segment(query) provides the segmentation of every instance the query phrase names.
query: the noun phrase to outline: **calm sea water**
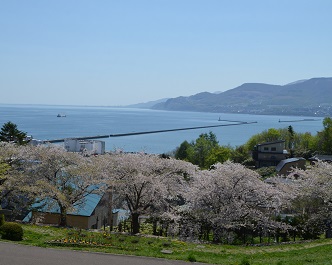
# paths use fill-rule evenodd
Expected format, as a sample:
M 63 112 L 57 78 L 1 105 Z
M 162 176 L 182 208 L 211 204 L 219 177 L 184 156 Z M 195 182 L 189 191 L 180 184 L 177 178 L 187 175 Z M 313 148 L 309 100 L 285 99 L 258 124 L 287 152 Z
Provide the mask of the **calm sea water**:
M 216 134 L 220 144 L 225 145 L 237 146 L 243 144 L 253 135 L 269 128 L 284 128 L 292 125 L 296 132 L 310 132 L 314 134 L 323 129 L 322 122 L 323 118 L 315 118 L 315 121 L 288 122 L 279 123 L 279 119 L 290 121 L 308 119 L 312 119 L 312 117 L 277 116 L 259 115 L 233 114 L 189 112 L 179 112 L 103 107 L 88 107 L 21 105 L 4 105 L 0 106 L 0 125 L 10 121 L 18 125 L 19 129 L 40 140 L 112 134 L 159 130 L 226 124 L 227 122 L 218 121 L 219 117 L 224 120 L 252 122 L 258 123 L 245 125 L 170 132 L 102 139 L 106 144 L 106 150 L 112 150 L 121 149 L 128 152 L 144 151 L 148 153 L 165 153 L 173 150 L 185 140 L 189 141 L 194 140 L 202 133 L 207 133 L 211 131 Z M 56 114 L 63 114 L 67 117 L 58 118 Z

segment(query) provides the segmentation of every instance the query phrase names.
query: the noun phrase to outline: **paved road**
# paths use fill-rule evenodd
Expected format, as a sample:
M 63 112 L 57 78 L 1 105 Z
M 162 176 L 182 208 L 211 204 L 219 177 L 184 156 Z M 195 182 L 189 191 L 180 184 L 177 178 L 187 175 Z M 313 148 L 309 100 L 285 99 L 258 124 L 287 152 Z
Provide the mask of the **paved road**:
M 188 262 L 168 260 L 161 259 L 127 256 L 98 253 L 91 253 L 80 251 L 76 251 L 42 248 L 22 245 L 4 242 L 0 242 L 0 265 L 59 265 L 57 264 L 66 265 L 103 265 L 105 264 L 116 265 L 187 265 L 192 264 Z M 195 263 L 196 265 L 201 263 Z

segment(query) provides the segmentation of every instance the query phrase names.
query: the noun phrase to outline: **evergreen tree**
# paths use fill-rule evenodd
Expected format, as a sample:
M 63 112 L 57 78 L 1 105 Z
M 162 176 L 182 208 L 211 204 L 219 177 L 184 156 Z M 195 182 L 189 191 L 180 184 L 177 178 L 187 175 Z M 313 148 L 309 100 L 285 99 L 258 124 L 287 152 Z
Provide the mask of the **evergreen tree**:
M 294 155 L 294 141 L 295 133 L 292 126 L 290 125 L 287 130 L 288 130 L 288 148 L 290 153 L 290 157 L 293 157 Z
M 9 121 L 2 126 L 0 133 L 0 141 L 7 142 L 12 142 L 17 143 L 21 145 L 25 143 L 26 143 L 26 138 L 27 134 L 25 132 L 18 130 L 17 125 Z
M 187 141 L 183 141 L 185 142 L 182 142 L 180 146 L 176 149 L 175 153 L 175 157 L 176 159 L 185 160 L 188 158 L 188 151 L 191 147 L 191 146 Z

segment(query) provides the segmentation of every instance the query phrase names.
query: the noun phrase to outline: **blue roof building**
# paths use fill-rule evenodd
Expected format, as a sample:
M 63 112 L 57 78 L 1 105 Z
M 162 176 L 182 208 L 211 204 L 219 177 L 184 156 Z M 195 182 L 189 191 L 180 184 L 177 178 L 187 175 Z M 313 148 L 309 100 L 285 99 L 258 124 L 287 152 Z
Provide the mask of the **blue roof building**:
M 67 222 L 68 226 L 80 228 L 85 229 L 99 229 L 105 225 L 109 225 L 109 209 L 111 208 L 109 204 L 110 200 L 109 201 L 110 195 L 106 193 L 102 195 L 98 194 L 89 194 L 80 201 L 74 204 L 73 209 L 67 213 Z M 22 220 L 25 222 L 29 222 L 45 224 L 52 225 L 58 225 L 60 222 L 60 209 L 56 202 L 50 199 L 46 199 L 32 205 L 32 211 Z

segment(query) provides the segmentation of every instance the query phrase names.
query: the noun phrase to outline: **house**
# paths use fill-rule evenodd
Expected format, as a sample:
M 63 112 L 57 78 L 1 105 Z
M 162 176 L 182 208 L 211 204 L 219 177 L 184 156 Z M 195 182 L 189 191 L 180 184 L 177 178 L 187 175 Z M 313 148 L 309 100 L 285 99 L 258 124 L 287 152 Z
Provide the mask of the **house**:
M 290 159 L 285 159 L 279 162 L 280 163 L 276 166 L 276 170 L 278 174 L 279 175 L 288 175 L 292 170 L 292 168 L 296 168 L 305 169 L 306 164 L 306 160 L 303 158 L 288 158 Z
M 98 194 L 88 194 L 85 198 L 74 205 L 73 210 L 67 213 L 67 226 L 74 227 L 84 229 L 99 229 L 105 225 L 109 225 L 109 196 L 108 192 L 102 195 Z M 32 205 L 32 210 L 23 220 L 23 222 L 29 222 L 43 224 L 54 225 L 58 225 L 60 222 L 60 209 L 54 201 L 50 200 L 44 200 L 41 202 L 39 202 Z
M 255 161 L 256 168 L 266 167 L 273 166 L 277 166 L 280 161 L 286 159 L 288 154 L 287 150 L 285 150 L 285 141 L 283 140 L 278 140 L 280 141 L 268 142 L 256 145 L 253 150 L 252 153 L 252 157 Z
M 105 143 L 104 141 L 84 139 L 86 140 L 84 140 L 72 138 L 69 138 L 64 140 L 64 145 L 65 149 L 69 152 L 80 152 L 90 154 L 105 154 Z

